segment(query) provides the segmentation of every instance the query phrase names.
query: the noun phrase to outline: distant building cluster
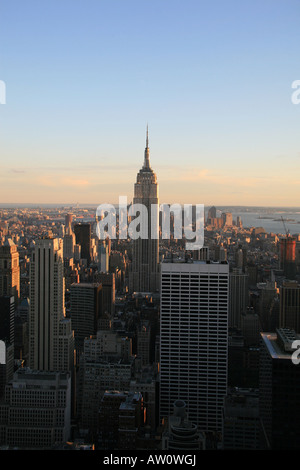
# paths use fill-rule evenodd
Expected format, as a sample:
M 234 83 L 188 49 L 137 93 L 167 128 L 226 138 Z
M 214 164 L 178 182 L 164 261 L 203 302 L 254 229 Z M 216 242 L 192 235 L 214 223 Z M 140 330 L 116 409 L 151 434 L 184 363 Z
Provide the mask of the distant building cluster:
M 245 227 L 240 216 L 234 216 L 229 208 L 205 208 L 205 244 L 200 250 L 187 251 L 185 238 L 175 239 L 174 220 L 170 217 L 170 239 L 162 239 L 159 220 L 156 236 L 151 236 L 151 219 L 148 239 L 99 239 L 96 234 L 95 208 L 74 206 L 42 207 L 14 208 L 0 208 L 0 449 L 170 450 L 174 451 L 298 449 L 300 440 L 300 404 L 298 397 L 300 382 L 300 367 L 292 361 L 293 341 L 300 339 L 300 234 L 269 233 L 262 227 Z M 158 180 L 150 164 L 148 131 L 144 162 L 135 182 L 133 202 L 149 206 L 159 203 Z

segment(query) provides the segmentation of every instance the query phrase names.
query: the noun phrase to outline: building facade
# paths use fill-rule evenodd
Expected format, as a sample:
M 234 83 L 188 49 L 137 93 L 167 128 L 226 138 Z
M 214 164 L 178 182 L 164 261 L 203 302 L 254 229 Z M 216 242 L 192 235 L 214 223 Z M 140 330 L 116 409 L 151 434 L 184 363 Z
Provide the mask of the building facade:
M 295 281 L 286 281 L 280 288 L 279 293 L 280 291 L 280 308 L 279 317 L 280 327 L 294 329 L 298 333 L 300 333 L 300 285 Z
M 186 402 L 187 410 L 187 419 L 197 425 L 202 432 L 221 431 L 222 425 L 222 406 L 227 387 L 228 317 L 228 298 L 229 268 L 228 263 L 193 262 L 189 263 L 162 263 L 161 268 L 160 367 L 160 419 L 172 415 L 173 405 L 176 400 L 181 399 Z
M 19 258 L 19 254 L 16 246 L 10 238 L 7 238 L 4 243 L 4 245 L 0 247 L 0 296 L 14 296 L 15 302 L 17 305 L 20 294 L 20 275 Z
M 71 379 L 69 373 L 35 371 L 25 368 L 20 368 L 14 375 L 13 380 L 6 386 L 5 395 L 5 400 L 0 403 L 0 439 L 2 444 L 21 449 L 48 449 L 56 443 L 69 441 L 71 434 Z
M 74 365 L 74 336 L 71 326 L 71 320 L 65 317 L 65 293 L 63 269 L 63 243 L 60 238 L 42 238 L 37 240 L 32 256 L 30 264 L 30 299 L 29 322 L 29 364 L 32 369 L 48 371 L 72 370 Z

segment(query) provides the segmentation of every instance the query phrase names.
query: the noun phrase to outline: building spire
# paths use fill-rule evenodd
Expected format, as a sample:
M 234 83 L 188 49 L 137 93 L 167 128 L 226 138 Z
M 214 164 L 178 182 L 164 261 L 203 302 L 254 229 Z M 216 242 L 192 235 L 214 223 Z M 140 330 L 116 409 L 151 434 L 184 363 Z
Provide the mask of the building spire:
M 150 147 L 149 146 L 149 139 L 148 128 L 148 124 L 147 122 L 147 127 L 146 142 L 146 148 Z
M 149 142 L 149 136 L 148 129 L 148 125 L 147 123 L 146 140 L 146 145 L 144 157 L 144 164 L 143 168 L 150 169 L 150 159 Z

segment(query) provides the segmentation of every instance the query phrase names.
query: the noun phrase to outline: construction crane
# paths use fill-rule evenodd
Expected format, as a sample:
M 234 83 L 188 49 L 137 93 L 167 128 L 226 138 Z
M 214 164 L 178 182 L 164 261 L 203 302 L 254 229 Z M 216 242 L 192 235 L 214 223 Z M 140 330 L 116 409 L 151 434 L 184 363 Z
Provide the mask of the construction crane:
M 284 228 L 286 233 L 286 237 L 289 237 L 290 235 L 289 229 L 288 231 L 287 229 L 283 218 L 281 215 L 281 219 L 283 223 Z

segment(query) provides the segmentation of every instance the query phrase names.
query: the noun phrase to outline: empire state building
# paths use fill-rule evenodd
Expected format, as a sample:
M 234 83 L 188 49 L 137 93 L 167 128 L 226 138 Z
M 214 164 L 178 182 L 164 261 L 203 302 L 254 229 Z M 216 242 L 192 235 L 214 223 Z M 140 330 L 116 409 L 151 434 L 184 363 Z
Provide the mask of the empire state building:
M 132 292 L 154 292 L 159 290 L 159 215 L 158 206 L 159 202 L 157 177 L 150 165 L 150 157 L 148 131 L 148 125 L 147 127 L 146 146 L 144 154 L 144 164 L 137 175 L 137 179 L 134 188 L 134 193 L 133 204 L 142 204 L 147 210 L 147 236 L 136 238 L 133 242 L 132 268 L 129 277 L 129 290 Z

